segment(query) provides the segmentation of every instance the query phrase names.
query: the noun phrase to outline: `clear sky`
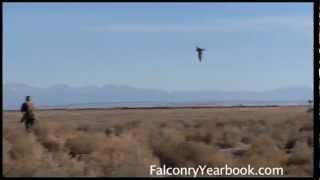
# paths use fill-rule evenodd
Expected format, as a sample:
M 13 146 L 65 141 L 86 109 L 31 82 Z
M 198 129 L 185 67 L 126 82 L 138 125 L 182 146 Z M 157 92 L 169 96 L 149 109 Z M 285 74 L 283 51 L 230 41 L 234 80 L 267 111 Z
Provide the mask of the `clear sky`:
M 4 3 L 4 42 L 4 51 L 3 66 L 4 82 L 17 82 L 39 87 L 45 87 L 62 83 L 77 87 L 90 85 L 101 86 L 106 84 L 125 85 L 144 88 L 152 88 L 168 90 L 248 90 L 259 91 L 292 86 L 313 86 L 313 12 L 312 3 L 183 3 L 134 3 L 41 3 Z M 206 49 L 202 63 L 198 63 L 195 45 Z

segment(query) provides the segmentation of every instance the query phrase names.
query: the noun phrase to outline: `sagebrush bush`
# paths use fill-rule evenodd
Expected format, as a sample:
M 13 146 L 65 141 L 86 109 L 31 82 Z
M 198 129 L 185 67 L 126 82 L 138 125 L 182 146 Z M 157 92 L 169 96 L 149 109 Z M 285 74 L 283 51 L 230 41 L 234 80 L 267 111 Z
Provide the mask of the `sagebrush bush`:
M 219 138 L 218 138 L 216 143 L 219 147 L 224 148 L 229 148 L 237 146 L 237 144 L 241 141 L 241 137 L 242 135 L 240 131 L 236 128 L 232 126 L 228 126 L 230 127 L 225 127 L 222 132 L 222 136 L 221 134 Z
M 90 125 L 86 124 L 80 124 L 76 129 L 76 130 L 81 131 L 88 132 L 90 129 Z
M 7 176 L 32 176 L 36 170 L 35 166 L 36 167 L 41 164 L 41 161 L 44 151 L 43 147 L 37 142 L 36 138 L 33 134 L 19 131 L 12 131 L 7 133 L 7 140 L 11 144 L 8 146 L 9 143 L 6 143 L 7 148 L 6 149 L 5 157 L 4 159 L 6 164 L 4 175 Z
M 70 155 L 74 157 L 75 156 L 86 154 L 89 154 L 95 151 L 99 151 L 106 143 L 106 137 L 101 133 L 90 133 L 92 134 L 87 133 L 83 133 L 78 136 L 69 138 L 66 140 L 64 145 L 67 149 Z
M 153 156 L 152 151 L 144 148 L 144 146 L 142 146 L 130 136 L 114 136 L 110 138 L 100 151 L 95 151 L 91 154 L 90 154 L 86 160 L 90 168 L 92 167 L 92 173 L 101 176 L 149 176 L 149 165 L 152 164 L 158 165 L 159 163 L 157 158 Z
M 161 139 L 158 143 L 154 145 L 154 152 L 157 157 L 159 157 L 161 164 L 165 164 L 169 166 L 180 166 L 178 167 L 187 166 L 191 166 L 195 167 L 200 164 L 205 165 L 203 164 L 212 165 L 221 165 L 228 162 L 227 158 L 220 152 L 216 150 L 213 146 L 206 144 L 202 142 L 190 141 L 185 141 L 183 137 L 181 132 L 177 131 L 166 131 L 171 134 L 169 134 Z
M 271 137 L 267 135 L 259 135 L 253 142 L 248 150 L 241 159 L 241 164 L 250 164 L 255 167 L 263 167 L 270 166 L 268 167 L 275 166 L 279 166 L 283 164 L 285 160 L 285 152 L 281 151 L 275 144 Z
M 289 158 L 287 162 L 287 165 L 297 165 L 310 164 L 310 163 L 312 160 L 312 151 L 310 147 L 304 142 L 300 142 L 299 140 L 295 146 L 292 153 Z
M 202 142 L 206 144 L 210 144 L 212 140 L 212 134 L 210 132 L 200 131 L 196 131 L 194 132 L 186 132 L 185 140 L 188 141 Z
M 70 158 L 66 153 L 62 152 L 52 152 L 45 154 L 45 155 L 42 160 L 42 163 L 36 167 L 36 170 L 32 176 L 37 177 L 45 177 L 49 176 L 60 177 L 71 177 L 84 176 L 85 163 L 76 159 L 70 159 Z

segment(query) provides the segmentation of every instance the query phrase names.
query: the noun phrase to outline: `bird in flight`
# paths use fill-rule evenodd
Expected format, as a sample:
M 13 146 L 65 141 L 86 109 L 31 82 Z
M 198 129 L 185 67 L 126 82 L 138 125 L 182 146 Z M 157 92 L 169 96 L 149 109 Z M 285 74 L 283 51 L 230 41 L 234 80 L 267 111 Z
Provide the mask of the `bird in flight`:
M 206 50 L 198 47 L 196 47 L 196 52 L 197 50 L 199 62 L 201 62 L 202 58 L 202 52 Z

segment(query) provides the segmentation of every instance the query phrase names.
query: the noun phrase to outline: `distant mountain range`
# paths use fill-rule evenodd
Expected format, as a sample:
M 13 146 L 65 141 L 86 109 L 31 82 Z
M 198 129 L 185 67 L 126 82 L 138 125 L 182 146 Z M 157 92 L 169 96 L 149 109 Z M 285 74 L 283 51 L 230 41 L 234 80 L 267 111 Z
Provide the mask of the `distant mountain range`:
M 3 85 L 4 94 L 3 101 L 4 109 L 15 109 L 19 107 L 27 95 L 31 96 L 35 102 L 36 105 L 40 107 L 51 106 L 60 106 L 76 104 L 101 103 L 115 103 L 123 102 L 123 104 L 134 102 L 156 102 L 167 103 L 176 102 L 180 103 L 185 102 L 236 102 L 240 103 L 261 101 L 268 102 L 279 102 L 283 101 L 298 102 L 305 102 L 313 97 L 313 89 L 306 87 L 298 87 L 300 86 L 283 88 L 262 92 L 232 91 L 207 90 L 205 91 L 182 91 L 168 92 L 163 90 L 151 89 L 135 88 L 127 86 L 106 85 L 101 87 L 89 86 L 81 87 L 77 88 L 62 84 L 55 85 L 47 88 L 39 88 L 30 86 L 25 84 L 15 83 L 8 83 Z

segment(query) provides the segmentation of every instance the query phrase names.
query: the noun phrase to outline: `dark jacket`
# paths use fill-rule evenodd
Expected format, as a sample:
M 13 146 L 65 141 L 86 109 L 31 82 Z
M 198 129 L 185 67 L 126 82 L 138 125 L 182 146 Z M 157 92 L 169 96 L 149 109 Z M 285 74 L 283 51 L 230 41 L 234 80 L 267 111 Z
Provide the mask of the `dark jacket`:
M 24 102 L 21 107 L 20 111 L 23 112 L 24 112 L 23 119 L 30 119 L 34 120 L 35 118 L 34 112 L 32 111 L 34 111 L 34 107 L 32 103 L 33 102 Z

